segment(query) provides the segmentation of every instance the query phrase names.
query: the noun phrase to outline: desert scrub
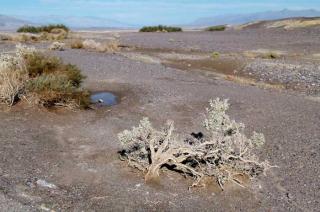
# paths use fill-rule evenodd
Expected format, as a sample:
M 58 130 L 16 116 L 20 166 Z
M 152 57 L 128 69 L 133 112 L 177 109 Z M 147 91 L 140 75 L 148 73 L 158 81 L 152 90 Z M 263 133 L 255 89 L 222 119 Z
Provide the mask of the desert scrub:
M 17 31 L 17 32 L 22 33 L 30 33 L 34 35 L 30 35 L 32 36 L 35 37 L 34 34 L 37 34 L 38 34 L 37 39 L 36 41 L 45 40 L 62 40 L 67 38 L 69 30 L 69 28 L 62 24 L 56 24 L 54 25 L 48 25 L 36 27 L 34 26 L 26 26 L 20 27 Z M 23 34 L 28 36 L 30 36 L 28 34 Z M 30 39 L 26 40 L 29 41 Z
M 211 54 L 211 58 L 214 59 L 218 59 L 220 57 L 220 53 L 218 52 L 212 52 Z
M 123 144 L 124 150 L 120 152 L 121 158 L 127 160 L 130 166 L 134 167 L 146 173 L 145 180 L 147 181 L 158 177 L 160 169 L 165 166 L 180 173 L 194 177 L 194 182 L 192 186 L 204 185 L 204 181 L 209 178 L 216 181 L 222 188 L 225 183 L 230 181 L 242 186 L 239 176 L 245 176 L 253 178 L 272 167 L 267 161 L 260 162 L 258 158 L 254 153 L 254 150 L 261 147 L 265 141 L 264 135 L 255 132 L 249 139 L 244 133 L 244 124 L 231 120 L 226 113 L 229 107 L 228 101 L 218 99 L 210 101 L 210 106 L 207 110 L 207 115 L 203 123 L 205 133 L 201 133 L 197 136 L 188 136 L 184 138 L 179 136 L 175 135 L 173 121 L 168 121 L 162 130 L 158 130 L 153 127 L 148 118 L 144 118 L 137 127 L 132 128 L 132 130 L 126 130 L 118 134 L 119 141 Z
M 159 25 L 157 26 L 146 26 L 140 29 L 140 32 L 182 32 L 182 28 L 178 27 L 174 27 L 168 26 Z
M 62 24 L 50 24 L 52 25 L 38 26 L 40 27 L 30 26 L 23 26 L 19 28 L 18 28 L 17 32 L 20 33 L 38 33 L 45 32 L 50 33 L 54 31 L 55 30 L 60 29 L 65 31 L 68 32 L 71 30 L 66 26 Z
M 65 44 L 60 42 L 53 42 L 49 47 L 50 50 L 53 50 L 64 51 Z
M 118 40 L 113 40 L 102 42 L 98 42 L 94 40 L 90 39 L 87 39 L 82 42 L 82 44 L 84 49 L 89 49 L 94 50 L 100 52 L 115 52 L 119 50 L 120 49 L 120 45 Z
M 83 41 L 84 40 L 79 39 L 75 39 L 70 42 L 70 47 L 73 49 L 80 49 L 84 48 Z
M 263 60 L 264 59 L 276 59 L 280 57 L 281 56 L 277 54 L 279 53 L 273 52 L 268 52 L 262 55 Z
M 11 55 L 2 54 L 0 58 L 0 101 L 9 105 L 12 105 L 23 97 L 28 100 L 28 102 L 39 104 L 49 107 L 54 106 L 64 106 L 73 108 L 84 107 L 88 107 L 89 103 L 89 93 L 81 88 L 81 84 L 84 78 L 80 71 L 76 66 L 69 64 L 64 64 L 59 57 L 51 57 L 41 52 L 37 51 L 33 48 L 29 48 L 18 44 L 15 54 Z
M 226 30 L 226 26 L 224 25 L 220 25 L 216 26 L 211 26 L 206 28 L 205 31 L 225 31 Z
M 16 100 L 23 94 L 24 90 L 24 85 L 28 77 L 27 71 L 25 65 L 23 58 L 21 57 L 22 53 L 18 47 L 17 50 L 16 55 L 12 56 L 12 55 L 1 54 L 0 57 L 0 102 L 5 103 L 9 105 L 13 105 Z M 33 51 L 33 48 L 28 50 Z

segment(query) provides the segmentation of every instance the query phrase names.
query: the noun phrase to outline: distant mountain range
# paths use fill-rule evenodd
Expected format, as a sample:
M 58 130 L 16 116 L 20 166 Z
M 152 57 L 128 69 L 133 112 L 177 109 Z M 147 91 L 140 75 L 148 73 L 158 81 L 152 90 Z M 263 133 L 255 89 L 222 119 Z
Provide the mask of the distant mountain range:
M 188 25 L 197 27 L 201 26 L 222 25 L 226 24 L 233 25 L 244 24 L 249 22 L 265 20 L 272 20 L 288 18 L 299 17 L 320 17 L 320 11 L 314 10 L 313 9 L 307 10 L 290 10 L 284 9 L 286 10 L 276 11 L 270 11 L 257 13 L 247 14 L 222 15 L 204 18 L 201 18 L 190 24 Z
M 30 22 L 24 20 L 9 16 L 4 15 L 0 15 L 0 26 L 1 28 L 10 29 L 14 29 L 18 27 L 23 25 L 30 24 Z
M 130 28 L 135 27 L 137 26 L 126 23 L 123 23 L 116 20 L 104 18 L 96 17 L 90 17 L 88 16 L 84 17 L 66 16 L 68 17 L 62 16 L 55 16 L 51 15 L 53 16 L 32 17 L 25 17 L 24 19 L 41 25 L 42 24 L 52 24 L 61 23 L 66 25 L 72 28 L 97 28 L 101 27 L 106 28 L 110 27 L 113 28 Z
M 40 25 L 54 23 L 62 23 L 72 28 L 139 28 L 139 23 L 136 23 L 136 25 L 120 22 L 116 20 L 104 18 L 96 17 L 79 17 L 71 16 L 67 17 L 61 16 L 56 16 L 28 17 L 13 17 L 4 15 L 0 15 L 0 29 L 15 29 L 21 26 L 26 25 Z M 193 27 L 199 27 L 224 24 L 235 25 L 242 24 L 255 21 L 264 20 L 271 20 L 288 18 L 297 17 L 320 17 L 320 11 L 309 9 L 311 10 L 289 10 L 285 10 L 277 11 L 270 11 L 257 13 L 232 15 L 233 14 L 226 15 L 222 15 L 204 18 L 200 18 L 192 23 L 184 26 Z
M 35 25 L 54 24 L 61 23 L 66 25 L 72 28 L 134 28 L 138 26 L 125 23 L 110 19 L 95 17 L 77 17 L 71 16 L 67 17 L 61 16 L 52 16 L 30 17 L 20 17 L 18 18 L 4 15 L 0 15 L 0 29 L 11 30 L 16 29 L 21 26 L 26 25 Z

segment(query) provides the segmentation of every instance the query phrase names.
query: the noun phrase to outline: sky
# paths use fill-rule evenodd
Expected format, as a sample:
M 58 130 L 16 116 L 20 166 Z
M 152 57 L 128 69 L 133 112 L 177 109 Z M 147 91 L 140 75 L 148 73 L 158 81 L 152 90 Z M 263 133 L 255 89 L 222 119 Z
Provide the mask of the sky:
M 216 16 L 214 15 L 251 13 L 272 10 L 272 11 L 286 9 L 298 10 L 305 9 L 315 9 L 320 10 L 320 0 L 270 0 L 266 1 L 256 0 L 0 0 L 0 14 L 22 17 L 51 16 L 49 15 L 62 16 L 89 17 L 96 17 L 109 19 L 131 24 L 182 24 L 192 22 L 198 18 Z

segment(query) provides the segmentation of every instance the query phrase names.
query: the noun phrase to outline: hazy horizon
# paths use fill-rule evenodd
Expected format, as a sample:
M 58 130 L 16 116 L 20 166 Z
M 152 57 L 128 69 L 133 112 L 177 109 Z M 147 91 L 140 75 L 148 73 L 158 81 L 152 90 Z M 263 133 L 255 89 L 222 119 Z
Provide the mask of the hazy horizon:
M 159 24 L 188 24 L 200 18 L 218 16 L 216 15 L 240 14 L 270 11 L 277 11 L 285 9 L 294 10 L 315 9 L 320 10 L 320 2 L 313 0 L 306 2 L 301 0 L 285 1 L 286 0 L 258 2 L 251 0 L 222 0 L 218 1 L 202 0 L 178 0 L 174 1 L 165 0 L 159 1 L 151 0 L 147 1 L 143 0 L 115 0 L 117 1 L 101 0 L 29 0 L 28 2 L 20 0 L 3 1 L 0 10 L 0 14 L 8 15 L 26 19 L 31 19 L 37 17 L 63 17 L 88 18 L 86 17 L 98 18 L 115 21 L 122 23 L 134 25 L 140 24 L 144 25 Z

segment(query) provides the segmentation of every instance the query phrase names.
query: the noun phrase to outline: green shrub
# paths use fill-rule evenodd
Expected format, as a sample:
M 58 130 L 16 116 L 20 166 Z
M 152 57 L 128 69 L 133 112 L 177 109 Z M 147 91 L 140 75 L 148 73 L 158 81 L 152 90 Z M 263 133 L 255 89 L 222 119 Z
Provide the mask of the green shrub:
M 49 24 L 51 25 L 46 25 L 37 27 L 33 26 L 28 26 L 28 25 L 18 28 L 17 32 L 22 33 L 38 33 L 45 32 L 50 33 L 55 29 L 61 29 L 67 32 L 69 32 L 70 31 L 68 27 L 62 24 Z
M 60 73 L 58 74 L 44 74 L 36 78 L 30 80 L 27 84 L 26 88 L 29 93 L 35 94 L 38 99 L 40 103 L 47 107 L 51 107 L 57 105 L 76 105 L 82 108 L 87 108 L 90 104 L 89 96 L 90 96 L 89 92 L 84 90 L 76 89 L 79 87 L 74 85 L 74 80 L 69 76 L 65 72 L 65 74 Z
M 220 53 L 218 52 L 213 52 L 211 55 L 212 58 L 215 59 L 219 58 L 220 57 Z
M 0 102 L 4 102 L 10 105 L 22 96 L 33 100 L 28 101 L 43 105 L 47 107 L 56 106 L 65 106 L 73 108 L 79 107 L 84 108 L 88 107 L 90 103 L 89 92 L 80 88 L 85 77 L 75 65 L 68 64 L 64 64 L 60 58 L 49 56 L 37 51 L 33 48 L 29 48 L 22 46 L 17 46 L 17 50 L 14 56 L 4 56 L 0 57 Z
M 52 25 L 41 26 L 40 28 L 40 32 L 46 32 L 51 33 L 55 30 L 57 29 L 61 29 L 67 32 L 71 31 L 70 30 L 68 27 L 62 24 L 50 24 Z
M 178 27 L 174 27 L 168 26 L 159 25 L 157 26 L 146 26 L 140 29 L 140 32 L 182 32 L 182 28 Z
M 20 33 L 38 33 L 40 32 L 38 28 L 39 27 L 29 26 L 23 26 L 19 28 L 18 28 L 17 32 Z
M 220 25 L 216 26 L 211 26 L 205 29 L 205 31 L 223 31 L 227 28 L 226 27 L 225 25 Z
M 54 57 L 49 57 L 41 53 L 35 53 L 33 54 L 27 55 L 25 56 L 26 66 L 28 73 L 29 77 L 34 78 L 40 76 L 44 74 L 48 75 L 49 74 L 64 75 L 68 77 L 68 79 L 72 85 L 72 86 L 79 87 L 85 77 L 81 74 L 81 72 L 75 65 L 67 64 L 63 64 L 60 58 Z

